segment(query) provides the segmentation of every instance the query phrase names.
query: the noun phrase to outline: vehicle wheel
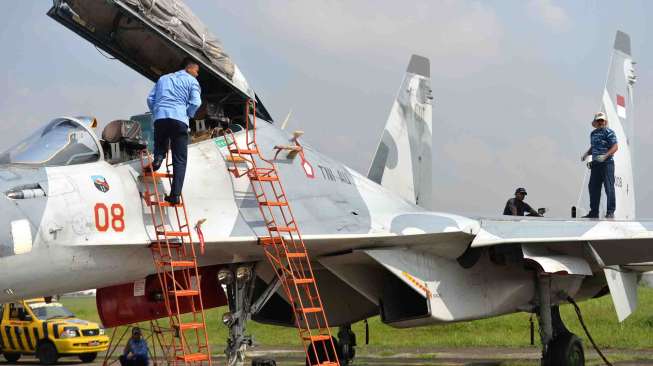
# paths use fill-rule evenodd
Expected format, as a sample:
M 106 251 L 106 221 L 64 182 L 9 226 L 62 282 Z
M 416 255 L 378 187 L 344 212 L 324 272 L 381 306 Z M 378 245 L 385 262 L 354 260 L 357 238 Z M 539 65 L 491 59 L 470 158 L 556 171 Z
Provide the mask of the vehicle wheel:
M 306 360 L 306 366 L 318 365 L 323 362 L 336 360 L 336 356 L 329 342 L 325 341 L 316 341 L 311 344 L 308 349 L 308 356 Z M 339 346 L 337 340 L 332 336 L 332 340 L 336 350 L 339 350 Z M 337 355 L 339 360 L 341 359 L 340 355 Z M 316 353 L 318 360 L 315 359 Z
M 93 362 L 96 358 L 97 357 L 97 353 L 85 353 L 79 355 L 80 360 L 84 363 L 89 363 Z
M 564 333 L 551 342 L 549 350 L 549 358 L 551 362 L 551 365 L 568 366 L 584 366 L 585 364 L 584 354 L 582 342 L 577 336 L 571 333 Z
M 17 362 L 21 357 L 21 353 L 3 353 L 4 356 L 7 361 L 11 363 Z
M 39 345 L 36 354 L 41 364 L 46 365 L 51 365 L 56 363 L 59 357 L 58 353 L 55 346 L 49 342 L 44 342 Z

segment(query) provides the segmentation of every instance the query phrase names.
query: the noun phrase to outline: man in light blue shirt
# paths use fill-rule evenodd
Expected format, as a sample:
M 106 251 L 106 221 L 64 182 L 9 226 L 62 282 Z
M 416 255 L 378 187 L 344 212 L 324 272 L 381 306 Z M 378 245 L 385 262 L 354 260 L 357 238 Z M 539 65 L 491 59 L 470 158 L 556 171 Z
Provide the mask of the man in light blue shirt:
M 154 147 L 152 169 L 155 171 L 159 169 L 165 157 L 169 146 L 172 152 L 173 178 L 170 194 L 164 199 L 174 205 L 179 204 L 185 174 L 187 159 L 187 154 L 189 119 L 194 117 L 201 104 L 201 90 L 197 78 L 199 74 L 199 64 L 191 59 L 186 59 L 183 65 L 184 69 L 179 71 L 161 76 L 150 93 L 147 99 L 148 106 L 153 116 L 154 122 Z

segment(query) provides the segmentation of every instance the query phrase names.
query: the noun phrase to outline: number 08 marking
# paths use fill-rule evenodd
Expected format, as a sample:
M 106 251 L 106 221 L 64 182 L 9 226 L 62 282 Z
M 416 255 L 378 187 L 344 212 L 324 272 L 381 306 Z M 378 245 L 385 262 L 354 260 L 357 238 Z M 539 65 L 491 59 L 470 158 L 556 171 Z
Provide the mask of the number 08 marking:
M 110 226 L 115 232 L 121 232 L 125 230 L 124 213 L 124 207 L 120 204 L 111 204 L 110 209 L 103 203 L 97 203 L 94 207 L 94 216 L 96 229 L 101 232 L 107 232 Z

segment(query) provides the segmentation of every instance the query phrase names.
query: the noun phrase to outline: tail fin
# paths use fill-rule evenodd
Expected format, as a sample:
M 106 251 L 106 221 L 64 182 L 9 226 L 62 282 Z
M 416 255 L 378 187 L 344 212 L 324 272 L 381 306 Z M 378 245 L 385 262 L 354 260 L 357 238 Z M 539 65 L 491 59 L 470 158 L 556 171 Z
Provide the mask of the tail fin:
M 404 78 L 393 105 L 368 174 L 368 178 L 397 193 L 407 200 L 415 203 L 424 207 L 431 205 L 432 187 L 432 165 L 431 161 L 432 131 L 432 98 L 430 80 L 430 63 L 428 59 L 422 56 L 412 55 Z
M 606 114 L 609 126 L 615 133 L 620 147 L 614 157 L 615 167 L 615 182 L 616 204 L 615 219 L 635 219 L 635 193 L 632 160 L 634 129 L 634 115 L 633 86 L 636 80 L 631 53 L 631 45 L 629 35 L 619 30 L 616 35 L 611 63 L 604 92 L 602 98 L 602 109 Z

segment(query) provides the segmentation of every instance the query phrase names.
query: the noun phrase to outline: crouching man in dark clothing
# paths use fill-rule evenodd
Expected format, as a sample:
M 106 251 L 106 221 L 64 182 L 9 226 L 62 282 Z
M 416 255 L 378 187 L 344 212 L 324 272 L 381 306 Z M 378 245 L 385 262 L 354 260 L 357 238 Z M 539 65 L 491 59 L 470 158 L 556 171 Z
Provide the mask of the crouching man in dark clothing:
M 132 336 L 129 340 L 123 352 L 119 359 L 121 366 L 148 366 L 149 360 L 149 352 L 147 342 L 142 338 L 141 329 L 135 326 L 132 330 Z
M 158 170 L 165 158 L 169 147 L 172 152 L 173 178 L 170 194 L 164 199 L 172 204 L 179 204 L 186 170 L 189 121 L 194 116 L 201 104 L 201 90 L 197 78 L 199 74 L 199 66 L 197 62 L 189 59 L 184 61 L 184 69 L 179 71 L 161 76 L 150 93 L 147 99 L 148 106 L 154 118 L 154 159 L 152 165 L 153 170 Z
M 515 192 L 515 197 L 508 200 L 504 209 L 503 215 L 524 216 L 526 212 L 531 216 L 536 216 L 541 217 L 542 215 L 538 213 L 538 212 L 531 208 L 531 206 L 524 202 L 525 196 L 528 194 L 524 188 L 517 188 Z

